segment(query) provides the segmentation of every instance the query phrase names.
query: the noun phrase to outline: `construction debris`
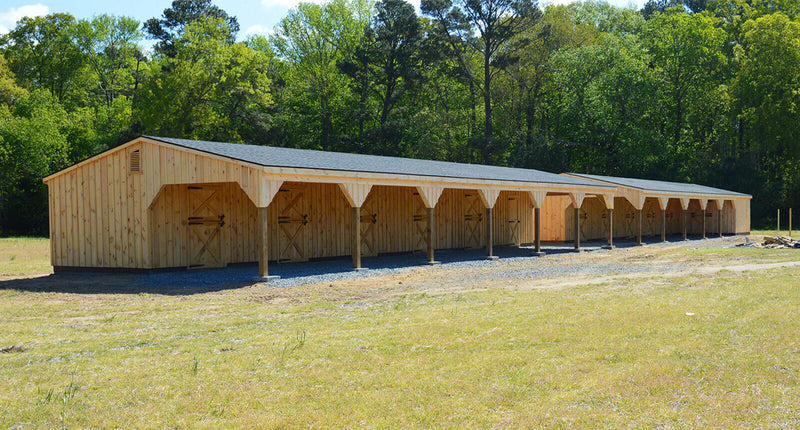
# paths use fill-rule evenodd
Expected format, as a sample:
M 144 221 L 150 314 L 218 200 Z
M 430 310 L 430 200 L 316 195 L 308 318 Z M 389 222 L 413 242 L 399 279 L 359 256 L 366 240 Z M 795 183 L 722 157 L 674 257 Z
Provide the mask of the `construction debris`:
M 781 236 L 774 237 L 765 237 L 763 242 L 752 242 L 748 241 L 736 246 L 742 247 L 776 249 L 780 249 L 793 248 L 800 249 L 800 242 L 789 237 Z

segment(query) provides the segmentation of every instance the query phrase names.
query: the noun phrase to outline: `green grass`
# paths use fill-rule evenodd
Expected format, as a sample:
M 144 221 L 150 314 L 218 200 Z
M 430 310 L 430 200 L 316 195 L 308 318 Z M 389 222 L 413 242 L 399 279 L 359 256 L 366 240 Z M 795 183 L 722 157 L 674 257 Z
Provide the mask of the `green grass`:
M 86 294 L 0 290 L 0 346 L 23 345 L 26 351 L 0 355 L 0 428 L 16 426 L 86 428 L 177 427 L 181 428 L 274 427 L 581 427 L 604 428 L 627 427 L 800 427 L 800 287 L 800 268 L 793 267 L 762 273 L 750 272 L 620 281 L 598 286 L 532 291 L 495 288 L 486 291 L 435 296 L 417 293 L 388 299 L 358 299 L 367 288 L 338 283 L 336 289 L 353 289 L 353 299 L 326 301 L 315 295 L 279 305 L 261 301 L 272 289 L 262 286 L 187 296 Z M 733 249 L 728 257 L 751 258 L 750 250 Z
M 751 231 L 751 235 L 776 236 L 781 235 L 779 236 L 793 237 L 791 238 L 800 240 L 800 231 L 798 231 L 796 227 L 800 227 L 800 226 L 793 226 L 792 235 L 790 236 L 788 229 L 788 225 L 785 225 L 780 232 L 776 229 L 756 230 Z
M 52 273 L 52 267 L 50 264 L 50 242 L 48 238 L 39 238 L 15 237 L 13 238 L 0 238 L 0 275 L 16 275 L 29 274 Z

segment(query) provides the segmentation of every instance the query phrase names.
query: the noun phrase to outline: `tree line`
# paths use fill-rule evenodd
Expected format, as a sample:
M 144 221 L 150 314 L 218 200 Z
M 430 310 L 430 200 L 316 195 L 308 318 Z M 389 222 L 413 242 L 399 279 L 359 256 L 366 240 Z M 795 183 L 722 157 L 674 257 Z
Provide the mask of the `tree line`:
M 0 39 L 0 234 L 47 234 L 47 188 L 40 182 L 44 176 L 142 134 L 523 167 L 556 172 L 580 172 L 700 183 L 753 194 L 753 223 L 766 222 L 775 209 L 800 204 L 800 2 L 783 0 L 650 0 L 640 11 L 592 1 L 541 7 L 533 0 L 422 0 L 420 14 L 405 0 L 331 0 L 322 4 L 302 3 L 283 17 L 271 35 L 240 37 L 238 20 L 207 0 L 176 0 L 159 16 L 142 23 L 127 17 L 102 15 L 86 20 L 59 13 L 24 19 Z

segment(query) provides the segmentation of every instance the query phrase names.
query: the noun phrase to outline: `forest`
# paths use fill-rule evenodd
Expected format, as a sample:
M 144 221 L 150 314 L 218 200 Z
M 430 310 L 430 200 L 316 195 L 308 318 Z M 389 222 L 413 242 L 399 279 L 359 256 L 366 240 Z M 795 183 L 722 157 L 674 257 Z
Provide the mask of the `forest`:
M 47 235 L 47 190 L 42 177 L 142 134 L 511 166 L 558 172 L 579 172 L 698 183 L 753 194 L 752 219 L 754 227 L 772 221 L 776 209 L 800 205 L 800 3 L 796 0 L 650 0 L 641 10 L 615 7 L 599 0 L 543 7 L 532 0 L 422 0 L 419 11 L 403 0 L 330 0 L 321 4 L 301 3 L 282 18 L 270 35 L 241 36 L 237 19 L 207 0 L 175 0 L 158 16 L 141 23 L 125 16 L 97 15 L 91 21 L 60 13 L 23 19 L 0 39 L 0 235 Z

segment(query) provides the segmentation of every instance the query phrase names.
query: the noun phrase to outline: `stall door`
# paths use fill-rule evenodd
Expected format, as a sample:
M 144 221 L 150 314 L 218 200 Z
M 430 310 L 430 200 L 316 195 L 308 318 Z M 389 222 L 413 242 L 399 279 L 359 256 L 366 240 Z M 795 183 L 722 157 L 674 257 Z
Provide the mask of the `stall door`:
M 377 209 L 378 203 L 376 193 L 372 192 L 367 198 L 362 206 L 360 213 L 361 243 L 361 250 L 362 256 L 376 256 L 378 252 L 376 237 L 376 233 L 378 220 L 378 214 Z
M 510 193 L 508 200 L 508 221 L 509 243 L 510 244 L 518 246 L 521 241 L 521 235 L 520 198 L 519 194 L 515 192 L 516 193 Z
M 225 216 L 223 212 L 224 205 L 222 186 L 187 186 L 187 192 L 189 215 L 187 221 L 187 226 L 189 258 L 188 268 L 210 268 L 223 267 L 226 263 L 222 254 L 222 230 L 225 224 Z
M 306 227 L 310 221 L 309 219 L 307 201 L 304 187 L 291 187 L 283 186 L 277 194 L 278 222 L 278 249 L 277 262 L 307 261 L 308 257 L 305 250 L 306 238 Z
M 468 193 L 463 195 L 465 196 L 466 209 L 464 218 L 466 227 L 466 248 L 480 248 L 483 242 L 481 237 L 484 207 L 480 198 L 474 193 Z
M 413 220 L 414 230 L 414 252 L 426 252 L 428 247 L 427 223 L 427 209 L 421 198 L 417 197 L 420 193 L 414 192 L 414 199 L 416 207 L 412 220 Z

